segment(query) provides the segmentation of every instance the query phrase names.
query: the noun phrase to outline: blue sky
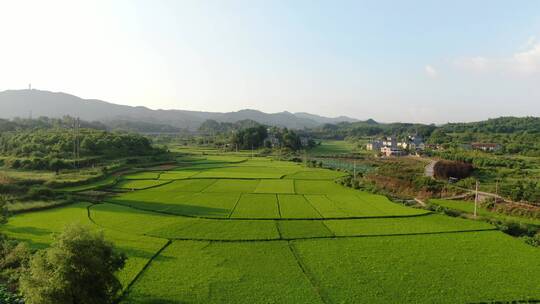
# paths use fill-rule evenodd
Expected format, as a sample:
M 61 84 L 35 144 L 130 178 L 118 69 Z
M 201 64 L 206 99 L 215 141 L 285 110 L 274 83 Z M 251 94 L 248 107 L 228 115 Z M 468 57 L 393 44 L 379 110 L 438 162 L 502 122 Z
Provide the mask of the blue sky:
M 22 88 L 30 82 L 38 89 L 67 92 L 86 98 L 96 98 L 122 104 L 143 105 L 152 108 L 229 111 L 251 108 L 268 112 L 303 111 L 329 116 L 346 115 L 361 119 L 372 118 L 381 121 L 404 121 L 427 122 L 470 121 L 505 115 L 540 115 L 540 1 L 376 1 L 22 1 L 5 1 L 0 12 L 0 90 Z

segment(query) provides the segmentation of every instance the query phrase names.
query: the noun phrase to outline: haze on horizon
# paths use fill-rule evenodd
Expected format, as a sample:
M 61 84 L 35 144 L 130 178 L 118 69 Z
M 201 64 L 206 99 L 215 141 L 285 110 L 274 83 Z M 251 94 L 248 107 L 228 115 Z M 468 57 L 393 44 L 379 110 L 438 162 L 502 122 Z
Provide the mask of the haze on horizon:
M 478 120 L 500 116 L 540 116 L 540 2 L 536 1 L 407 1 L 235 1 L 22 1 L 3 1 L 0 15 L 0 90 L 27 88 L 28 82 L 38 89 L 65 92 L 85 98 L 93 98 L 121 104 L 157 108 L 226 112 L 249 108 L 269 112 L 307 112 L 327 116 L 344 115 L 360 119 L 374 118 L 379 121 L 397 121 L 435 123 Z

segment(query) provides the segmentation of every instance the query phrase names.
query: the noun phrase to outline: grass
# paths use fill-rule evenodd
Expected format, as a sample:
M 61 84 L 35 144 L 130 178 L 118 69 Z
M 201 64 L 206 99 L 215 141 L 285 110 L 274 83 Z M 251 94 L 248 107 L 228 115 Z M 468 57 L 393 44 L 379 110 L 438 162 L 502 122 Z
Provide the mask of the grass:
M 203 171 L 193 176 L 199 178 L 249 178 L 253 179 L 274 178 L 279 178 L 294 171 L 294 168 L 279 168 L 259 167 L 239 166 L 234 167 L 225 167 L 211 168 Z
M 200 172 L 195 170 L 194 171 L 188 170 L 190 171 L 171 171 L 163 172 L 159 177 L 160 180 L 174 180 L 185 179 L 190 177 Z
M 217 193 L 249 193 L 254 192 L 258 185 L 261 180 L 246 180 L 222 179 L 217 181 L 213 184 L 204 190 L 204 192 Z
M 346 154 L 350 154 L 358 151 L 358 144 L 348 141 L 340 140 L 325 140 L 320 142 L 322 143 L 309 151 L 309 154 L 315 156 L 333 155 Z
M 155 180 L 149 179 L 150 180 L 138 179 L 129 179 L 127 180 L 123 180 L 119 182 L 115 185 L 115 188 L 133 190 L 138 190 L 145 189 L 153 187 L 156 187 L 164 184 L 168 182 L 166 181 Z
M 158 187 L 145 190 L 121 194 L 115 198 L 108 200 L 111 202 L 151 211 L 159 211 L 181 215 L 208 217 L 228 217 L 240 197 L 240 193 L 214 193 L 200 192 L 213 184 L 216 180 L 187 180 L 183 183 L 173 185 L 169 184 Z M 179 183 L 179 181 L 174 181 L 173 183 Z
M 162 228 L 151 231 L 148 235 L 172 239 L 216 240 L 241 241 L 268 240 L 275 240 L 279 239 L 279 234 L 275 223 L 271 221 L 237 220 L 231 221 L 221 221 L 206 219 L 185 219 Z
M 322 303 L 307 278 L 298 266 L 286 242 L 250 243 L 213 243 L 180 241 L 172 243 L 142 276 L 134 286 L 125 303 L 282 303 Z
M 410 234 L 433 233 L 466 231 L 483 230 L 491 230 L 496 228 L 486 223 L 434 214 L 425 216 L 398 218 L 377 218 L 358 220 L 330 220 L 324 221 L 325 225 L 337 236 L 360 236 Z
M 114 200 L 117 201 L 146 202 L 154 202 L 160 204 L 175 204 L 180 203 L 181 199 L 185 198 L 185 197 L 201 191 L 213 184 L 217 180 L 205 179 L 200 180 L 180 180 L 154 188 L 122 194 L 117 196 Z
M 279 218 L 279 212 L 277 203 L 277 199 L 275 194 L 244 194 L 240 199 L 234 211 L 231 216 L 231 218 Z
M 309 238 L 331 237 L 335 234 L 327 227 L 323 221 L 277 221 L 278 227 L 283 239 Z
M 91 207 L 91 218 L 99 225 L 109 229 L 116 230 L 137 235 L 148 235 L 161 238 L 178 239 L 197 239 L 220 240 L 257 240 L 278 239 L 279 235 L 276 227 L 273 221 L 247 221 L 239 220 L 233 221 L 211 220 L 174 216 L 137 210 L 127 207 L 110 204 L 102 204 Z
M 310 220 L 290 220 L 284 221 L 262 220 L 239 220 L 229 221 L 180 217 L 141 211 L 126 207 L 109 204 L 101 204 L 91 207 L 91 217 L 100 226 L 114 230 L 140 235 L 148 235 L 162 238 L 179 239 L 228 240 L 256 240 L 279 239 L 279 235 L 275 225 L 276 221 L 280 232 L 285 239 L 310 237 L 345 236 L 358 236 L 435 233 L 495 229 L 487 223 L 434 214 L 418 217 L 396 218 L 380 218 L 357 220 L 328 220 L 324 221 Z
M 165 210 L 173 213 L 193 216 L 216 217 L 228 217 L 230 213 L 241 196 L 239 194 L 231 193 L 198 193 L 191 196 L 186 197 L 180 201 L 182 203 Z
M 448 234 L 360 238 L 348 239 L 296 241 L 294 245 L 308 272 L 313 278 L 324 297 L 331 303 L 481 303 L 498 301 L 505 302 L 540 298 L 540 263 L 531 262 L 540 260 L 540 250 L 527 245 L 520 241 L 496 231 Z
M 125 252 L 128 257 L 127 263 L 123 270 L 119 273 L 119 277 L 125 288 L 129 283 L 144 266 L 148 261 L 161 247 L 165 245 L 166 240 L 149 237 L 133 235 L 114 230 L 102 229 L 91 222 L 87 215 L 87 211 L 88 203 L 78 203 L 71 205 L 58 208 L 16 215 L 10 218 L 7 224 L 1 226 L 0 231 L 8 236 L 28 243 L 32 248 L 36 249 L 45 248 L 52 242 L 52 234 L 61 232 L 66 225 L 73 223 L 79 223 L 104 232 L 107 239 L 112 241 L 121 251 Z
M 388 214 L 387 213 L 371 204 L 360 200 L 356 194 L 331 194 L 326 197 L 334 202 L 343 212 L 349 216 L 354 217 L 365 217 L 380 216 Z
M 346 175 L 344 172 L 328 170 L 324 169 L 306 168 L 301 171 L 285 176 L 286 179 L 296 179 L 317 180 L 333 180 Z
M 410 208 L 390 202 L 386 197 L 346 188 L 331 181 L 323 180 L 263 179 L 208 179 L 191 178 L 160 185 L 166 181 L 156 180 L 124 180 L 118 186 L 124 189 L 146 189 L 139 191 L 134 191 L 120 194 L 109 201 L 147 210 L 164 211 L 176 214 L 183 215 L 206 217 L 226 217 L 234 209 L 231 218 L 325 218 L 348 217 L 401 216 L 422 214 L 428 211 Z M 277 195 L 280 199 L 279 206 L 277 202 Z M 240 202 L 236 203 L 241 194 Z M 301 195 L 295 196 L 295 192 Z
M 46 210 L 15 215 L 0 230 L 7 235 L 27 242 L 34 248 L 44 248 L 51 243 L 51 234 L 62 230 L 65 225 L 76 221 L 100 231 L 129 257 L 127 266 L 119 275 L 125 287 L 141 271 L 155 253 L 172 241 L 149 265 L 130 289 L 123 303 L 430 303 L 507 302 L 540 298 L 540 263 L 540 250 L 501 233 L 485 222 L 454 218 L 396 204 L 382 196 L 346 188 L 333 182 L 337 172 L 319 169 L 309 169 L 297 164 L 258 158 L 247 160 L 241 156 L 204 155 L 199 158 L 184 158 L 185 168 L 164 172 L 158 180 L 155 172 L 139 173 L 121 181 L 119 186 L 140 189 L 152 186 L 158 187 L 121 193 L 107 203 L 92 205 L 81 203 Z M 372 216 L 377 218 L 343 219 L 339 218 Z
M 500 220 L 536 225 L 540 226 L 540 219 L 527 218 L 521 217 L 512 216 L 491 211 L 482 207 L 478 207 L 477 214 L 482 217 Z M 441 206 L 446 208 L 460 211 L 472 214 L 474 213 L 474 204 L 473 202 L 458 200 L 431 199 L 430 199 L 429 203 Z
M 66 204 L 66 201 L 57 200 L 51 201 L 41 201 L 19 201 L 7 203 L 6 207 L 9 212 L 17 213 L 25 211 L 43 209 L 61 205 Z
M 112 176 L 108 176 L 108 177 L 86 184 L 74 186 L 64 187 L 59 189 L 60 191 L 71 192 L 78 192 L 82 191 L 93 190 L 97 188 L 111 186 L 116 183 L 116 178 L 118 177 Z
M 133 179 L 137 180 L 138 179 L 158 179 L 161 172 L 155 171 L 142 171 L 144 172 L 139 172 L 128 174 L 123 176 L 124 179 Z
M 254 192 L 257 193 L 285 193 L 294 194 L 294 181 L 290 180 L 283 180 L 277 179 L 279 180 L 261 180 Z
M 354 193 L 355 191 L 337 184 L 332 181 L 308 180 L 294 180 L 295 190 L 297 194 L 321 194 L 323 195 L 341 193 Z
M 279 194 L 278 197 L 281 216 L 283 218 L 320 218 L 322 217 L 320 213 L 301 195 L 287 195 Z
M 333 201 L 329 199 L 326 195 L 305 195 L 306 200 L 317 210 L 319 214 L 321 214 L 323 218 L 335 218 L 346 217 L 349 215 L 345 211 L 341 210 L 337 204 Z
M 0 168 L 0 175 L 5 176 L 11 179 L 22 180 L 27 180 L 49 182 L 65 183 L 82 182 L 92 178 L 95 178 L 101 175 L 102 173 L 100 168 L 88 168 L 77 170 L 61 170 L 59 175 L 52 171 L 28 170 Z

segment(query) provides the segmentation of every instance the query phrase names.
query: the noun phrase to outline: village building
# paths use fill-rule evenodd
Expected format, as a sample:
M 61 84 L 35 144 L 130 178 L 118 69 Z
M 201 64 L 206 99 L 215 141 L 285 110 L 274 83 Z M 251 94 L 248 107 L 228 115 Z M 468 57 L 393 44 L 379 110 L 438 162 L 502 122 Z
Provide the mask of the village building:
M 375 140 L 371 142 L 370 142 L 366 145 L 366 149 L 369 151 L 380 151 L 380 150 L 383 146 L 383 144 L 381 140 Z
M 479 150 L 487 152 L 495 152 L 501 149 L 501 145 L 500 144 L 492 143 L 472 143 L 471 145 L 472 149 L 477 150 Z
M 406 155 L 406 152 L 403 150 L 398 148 L 394 148 L 387 146 L 383 147 L 380 150 L 382 154 L 389 157 L 390 156 L 401 156 Z
M 397 146 L 402 149 L 406 149 L 405 150 L 409 148 L 409 143 L 406 141 L 402 142 L 398 142 Z
M 413 135 L 415 136 L 409 136 L 408 139 L 408 145 L 407 149 L 412 150 L 424 150 L 425 148 L 425 144 L 422 137 L 417 135 Z
M 394 137 L 386 137 L 382 142 L 383 146 L 387 147 L 396 148 L 398 147 L 397 143 L 397 139 Z
M 264 141 L 264 146 L 277 147 L 280 145 L 280 140 L 276 136 L 272 134 L 268 134 L 267 138 Z

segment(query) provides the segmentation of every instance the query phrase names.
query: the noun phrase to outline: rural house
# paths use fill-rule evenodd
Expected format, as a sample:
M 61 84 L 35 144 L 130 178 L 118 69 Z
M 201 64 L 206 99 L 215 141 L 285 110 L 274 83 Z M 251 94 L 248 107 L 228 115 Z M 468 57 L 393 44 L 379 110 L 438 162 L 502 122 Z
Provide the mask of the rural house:
M 472 143 L 471 145 L 472 149 L 477 150 L 479 150 L 487 152 L 495 152 L 499 150 L 500 150 L 501 146 L 500 144 L 492 143 Z
M 375 140 L 371 142 L 370 142 L 366 145 L 366 149 L 369 151 L 380 151 L 380 150 L 383 146 L 383 144 L 381 140 Z

